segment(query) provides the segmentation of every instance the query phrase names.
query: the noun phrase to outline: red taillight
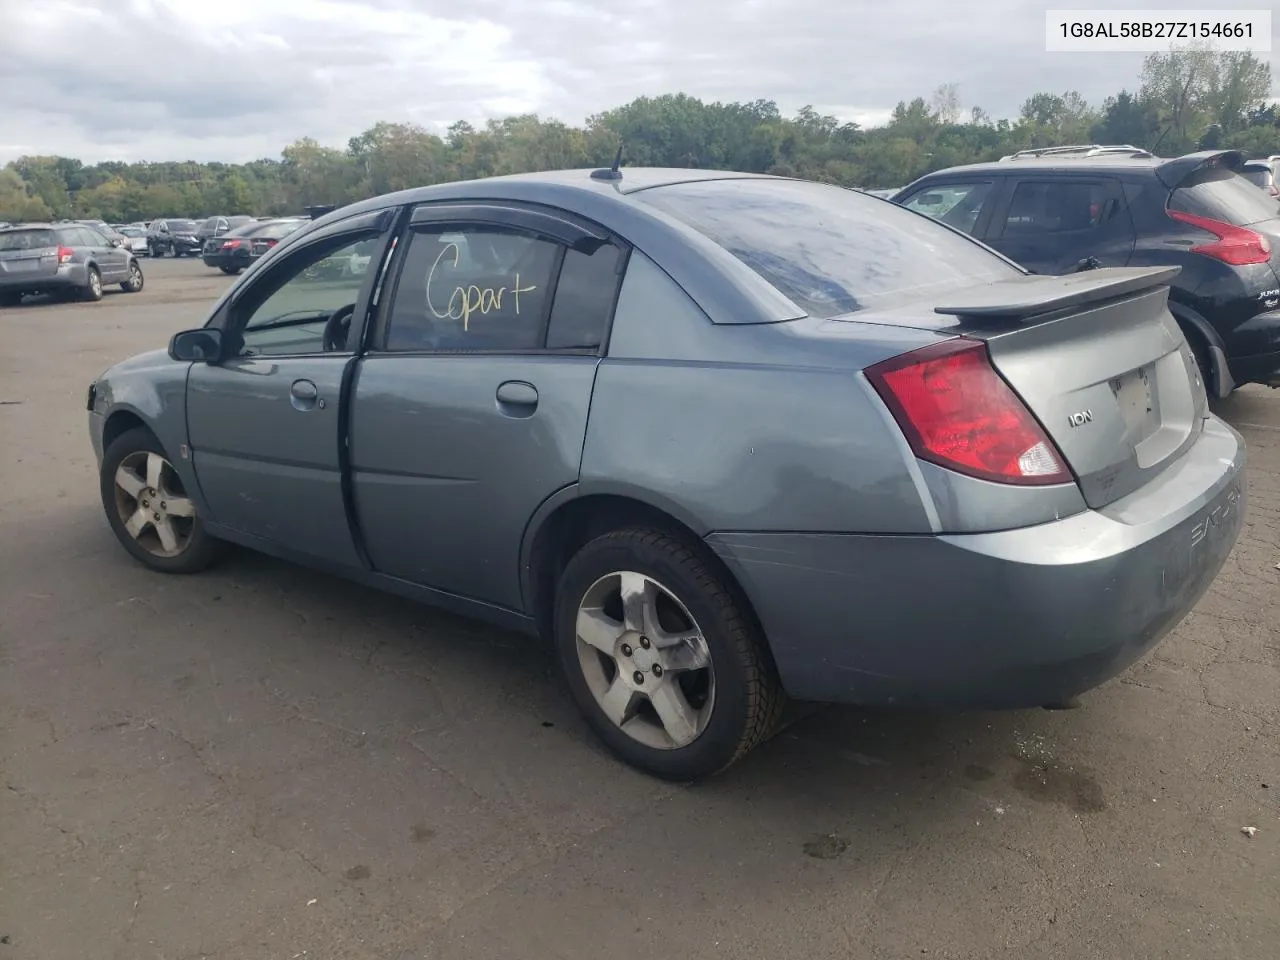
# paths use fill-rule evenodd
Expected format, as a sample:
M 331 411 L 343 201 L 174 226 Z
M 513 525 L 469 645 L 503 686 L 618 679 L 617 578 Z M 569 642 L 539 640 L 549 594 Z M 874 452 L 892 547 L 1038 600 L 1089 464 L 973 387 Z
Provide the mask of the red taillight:
M 74 253 L 72 249 L 60 245 L 57 249 L 58 264 L 65 264 L 71 262 L 74 257 Z
M 221 248 L 224 250 L 237 249 L 241 244 L 242 240 L 234 240 L 224 241 Z
M 269 248 L 273 247 L 278 244 L 278 240 L 273 238 L 269 238 L 265 240 L 265 245 Z
M 992 366 L 984 342 L 957 338 L 886 360 L 865 370 L 869 379 L 894 416 L 917 457 L 971 476 L 1003 483 L 1037 485 L 1064 483 L 1073 480 L 1060 453 L 1027 407 Z
M 1168 215 L 1178 221 L 1212 233 L 1218 238 L 1216 242 L 1194 246 L 1190 252 L 1212 257 L 1230 265 L 1244 265 L 1270 262 L 1271 246 L 1267 238 L 1252 230 L 1182 211 L 1168 210 Z

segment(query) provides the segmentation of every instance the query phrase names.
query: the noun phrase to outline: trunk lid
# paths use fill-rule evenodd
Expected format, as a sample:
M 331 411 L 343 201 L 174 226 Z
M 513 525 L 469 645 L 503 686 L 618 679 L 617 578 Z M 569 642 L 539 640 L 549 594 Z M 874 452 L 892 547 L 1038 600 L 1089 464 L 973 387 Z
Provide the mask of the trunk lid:
M 58 247 L 55 245 L 22 250 L 0 250 L 0 275 L 17 278 L 28 276 L 36 276 L 46 273 L 56 273 L 58 262 Z
M 926 329 L 985 341 L 994 366 L 1039 420 L 1074 472 L 1087 505 L 1096 509 L 1129 494 L 1156 477 L 1197 439 L 1208 411 L 1207 399 L 1186 340 L 1167 308 L 1168 284 L 1180 268 L 1107 268 L 1060 277 L 1032 275 L 968 288 L 950 295 L 942 306 L 859 312 L 846 320 Z

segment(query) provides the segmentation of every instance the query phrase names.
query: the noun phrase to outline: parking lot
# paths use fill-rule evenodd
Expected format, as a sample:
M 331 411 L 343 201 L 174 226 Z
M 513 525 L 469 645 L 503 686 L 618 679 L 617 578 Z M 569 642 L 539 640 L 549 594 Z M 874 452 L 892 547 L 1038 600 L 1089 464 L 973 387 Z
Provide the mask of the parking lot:
M 837 707 L 797 712 L 794 723 L 724 776 L 689 788 L 656 782 L 617 764 L 587 732 L 537 643 L 261 556 L 238 551 L 213 572 L 186 579 L 147 573 L 116 544 L 102 514 L 83 408 L 87 384 L 107 366 L 204 320 L 208 304 L 232 280 L 194 260 L 146 262 L 146 289 L 92 303 L 31 303 L 0 316 L 0 960 L 255 960 L 507 958 L 954 958 L 1256 958 L 1276 955 L 1280 915 L 1280 392 L 1246 387 L 1219 408 L 1249 441 L 1251 502 L 1243 538 L 1209 595 L 1153 656 L 1067 712 L 884 715 Z

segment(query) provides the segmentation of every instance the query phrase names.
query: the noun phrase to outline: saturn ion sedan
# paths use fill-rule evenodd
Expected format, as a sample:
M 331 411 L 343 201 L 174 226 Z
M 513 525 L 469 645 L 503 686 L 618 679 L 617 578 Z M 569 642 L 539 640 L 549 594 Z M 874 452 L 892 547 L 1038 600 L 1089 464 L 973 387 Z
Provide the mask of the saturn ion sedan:
M 294 232 L 251 266 L 214 306 L 206 324 L 108 370 L 88 389 L 89 426 L 107 519 L 126 551 L 157 572 L 194 573 L 234 542 L 551 641 L 585 721 L 622 760 L 662 778 L 693 779 L 722 770 L 769 736 L 787 698 L 884 706 L 999 709 L 1065 705 L 1148 653 L 1201 598 L 1234 546 L 1245 509 L 1244 442 L 1209 410 L 1192 353 L 1166 305 L 1173 269 L 1102 269 L 1061 277 L 1032 275 L 970 238 L 925 216 L 855 191 L 786 178 L 687 170 L 617 169 L 544 173 L 416 188 L 343 207 Z

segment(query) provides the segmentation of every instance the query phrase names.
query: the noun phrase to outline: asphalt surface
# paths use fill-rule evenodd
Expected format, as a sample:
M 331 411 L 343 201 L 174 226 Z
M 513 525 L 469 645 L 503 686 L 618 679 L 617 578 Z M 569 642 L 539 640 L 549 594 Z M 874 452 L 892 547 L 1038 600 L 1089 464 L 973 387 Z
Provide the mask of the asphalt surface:
M 197 578 L 162 577 L 142 569 L 115 543 L 102 514 L 83 407 L 87 384 L 108 365 L 196 324 L 227 278 L 191 260 L 146 263 L 147 289 L 94 304 L 28 304 L 0 316 L 0 960 L 267 960 L 469 958 L 805 958 L 1257 958 L 1277 955 L 1280 928 L 1280 393 L 1248 387 L 1220 407 L 1249 441 L 1251 500 L 1244 537 L 1209 595 L 1154 655 L 1068 712 L 895 716 L 828 707 L 804 716 L 722 778 L 689 788 L 659 783 L 616 764 L 586 732 L 538 644 L 245 551 Z

